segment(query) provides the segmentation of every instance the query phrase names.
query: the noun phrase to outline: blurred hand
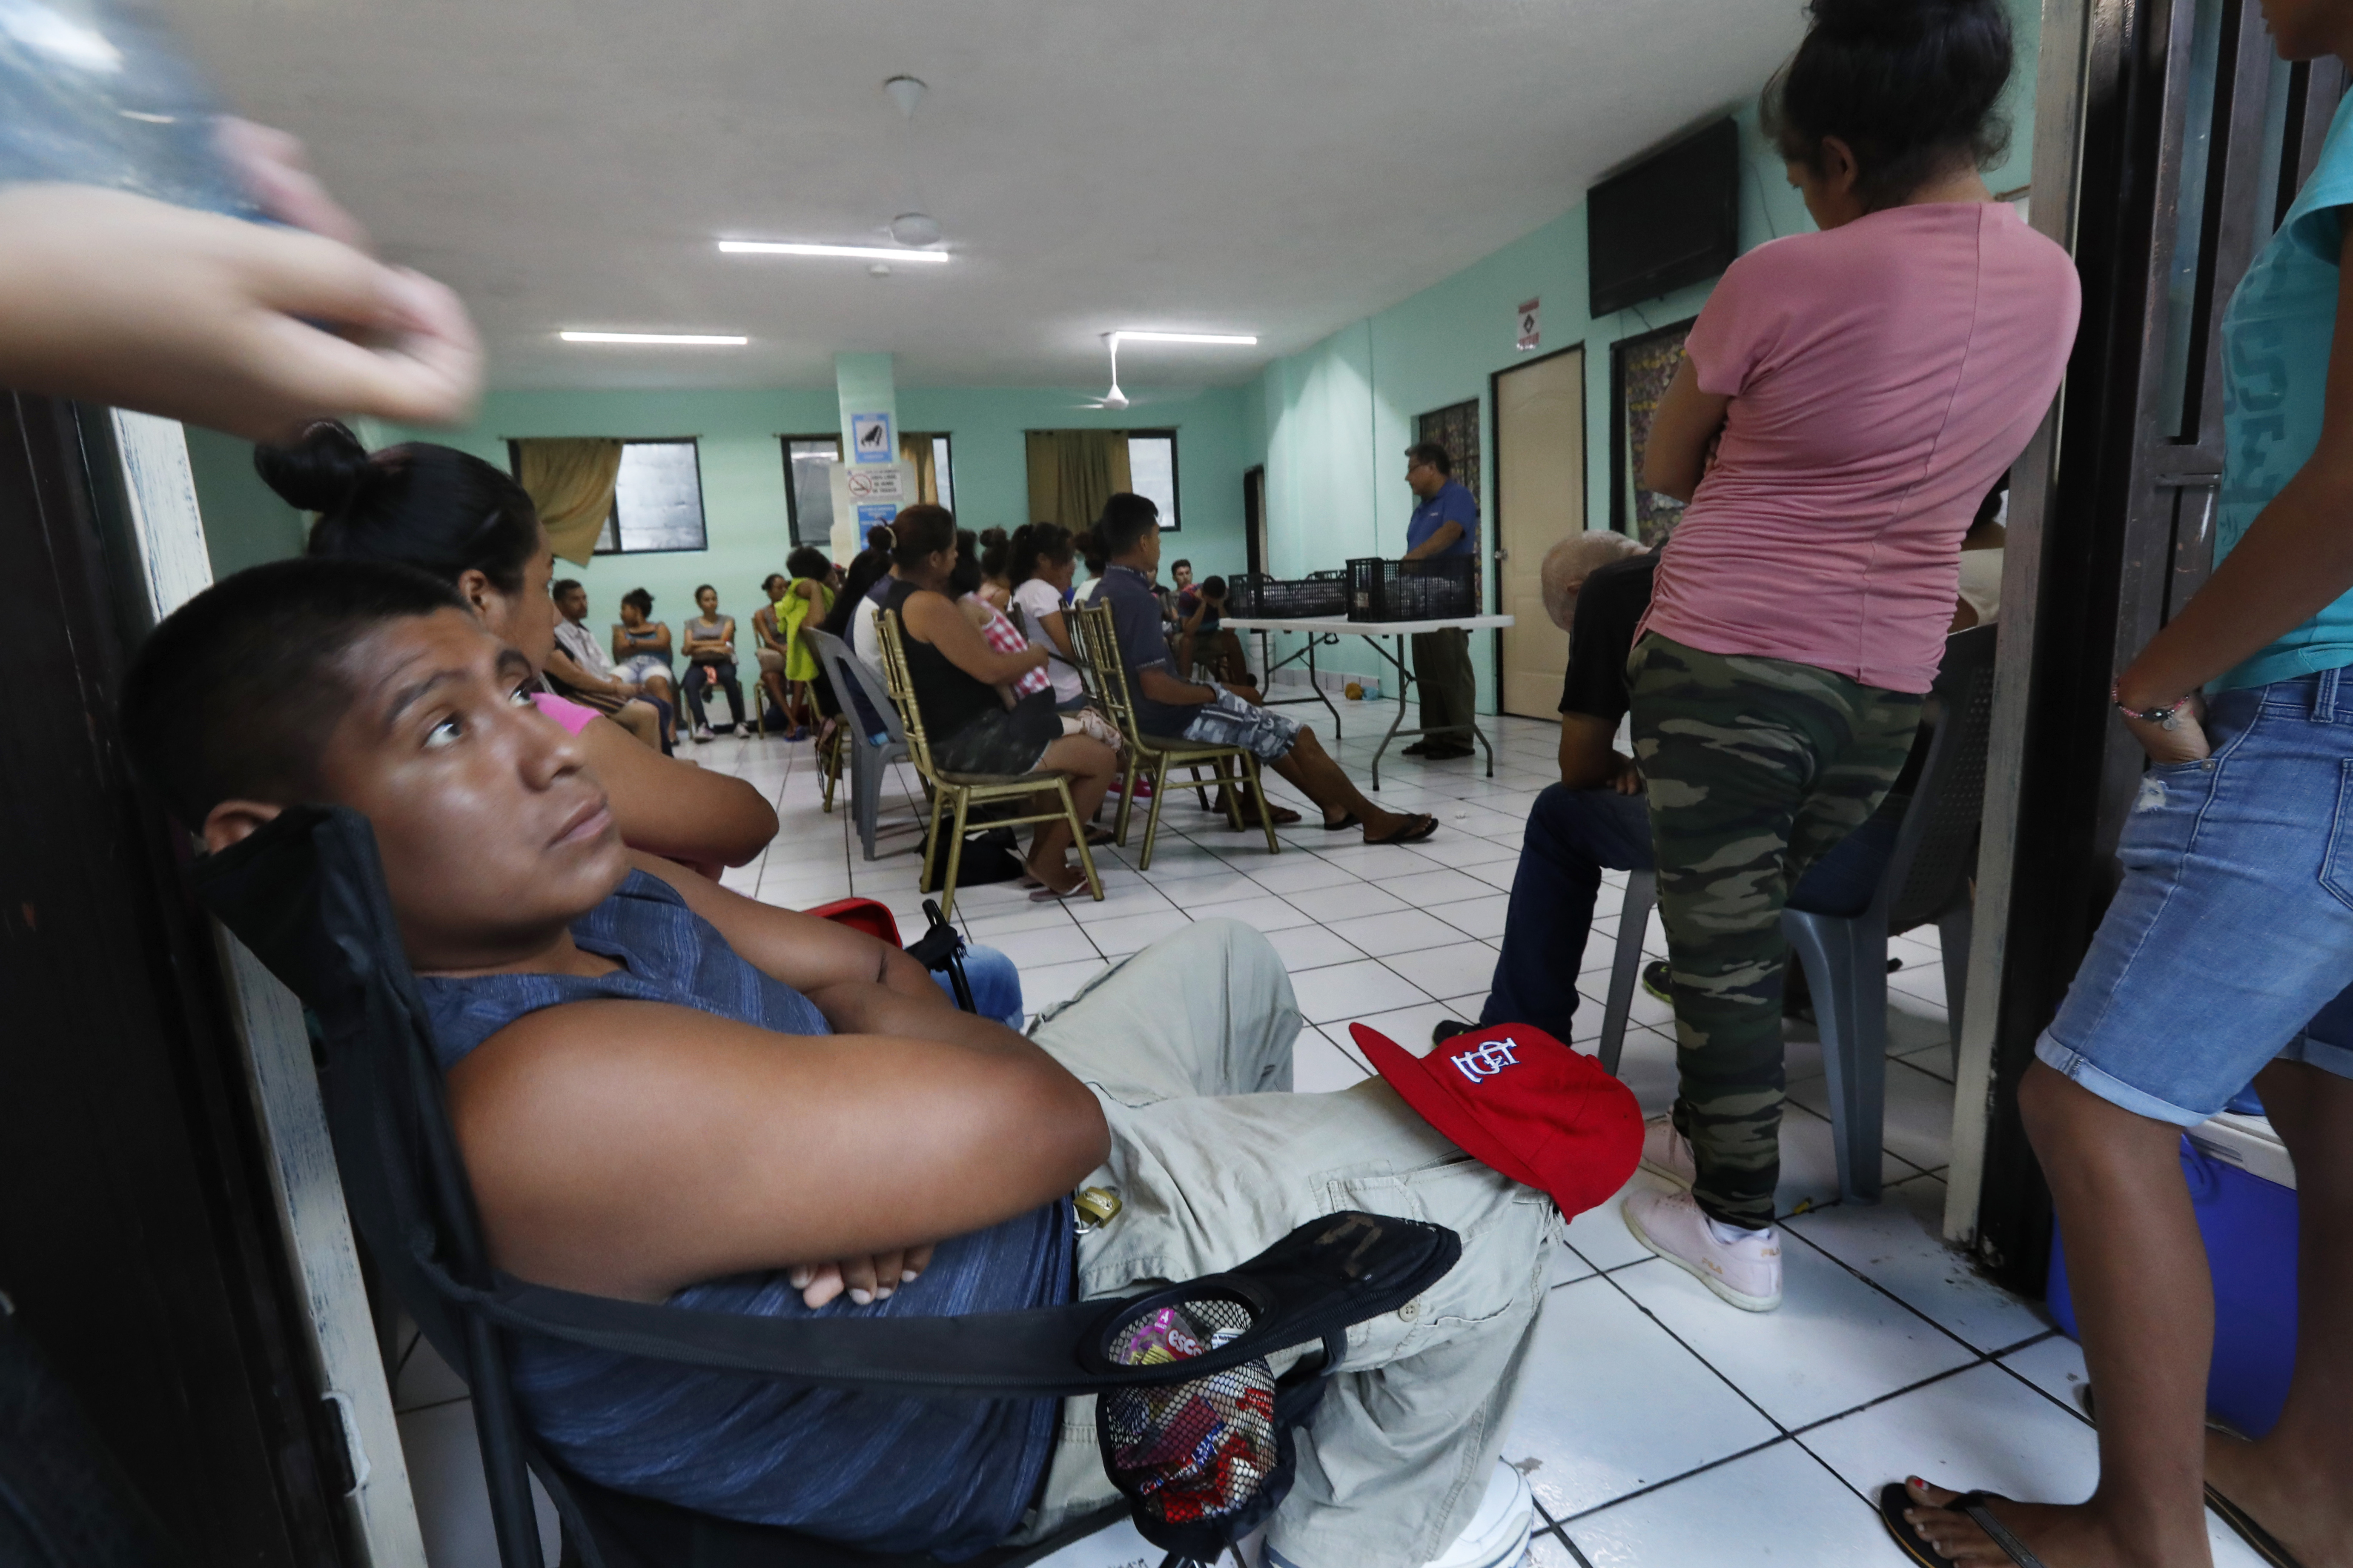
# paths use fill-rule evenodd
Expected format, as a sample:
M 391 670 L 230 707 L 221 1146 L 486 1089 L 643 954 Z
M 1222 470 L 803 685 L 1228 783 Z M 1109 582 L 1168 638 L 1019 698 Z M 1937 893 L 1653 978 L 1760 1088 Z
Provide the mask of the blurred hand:
M 338 237 L 270 227 L 95 187 L 26 184 L 0 190 L 0 384 L 33 392 L 120 405 L 205 425 L 255 440 L 286 440 L 306 421 L 329 416 L 374 415 L 401 423 L 448 424 L 467 417 L 480 391 L 482 355 L 471 324 L 454 293 L 417 273 L 385 266 Z M 291 165 L 275 164 L 279 207 L 356 236 L 357 226 Z
M 2153 763 L 2161 765 L 2198 761 L 2211 755 L 2211 742 L 2202 727 L 2204 706 L 2201 695 L 2193 692 L 2173 718 L 2174 728 L 2169 730 L 2159 724 L 2126 717 L 2124 722 Z
M 289 133 L 233 117 L 223 117 L 216 123 L 215 141 L 218 151 L 238 174 L 249 197 L 272 218 L 364 251 L 372 248 L 371 241 L 360 223 L 333 199 L 309 169 L 301 142 Z
M 1643 793 L 1643 780 L 1636 763 L 1631 757 L 1612 752 L 1613 769 L 1606 786 L 1622 795 L 1632 795 Z

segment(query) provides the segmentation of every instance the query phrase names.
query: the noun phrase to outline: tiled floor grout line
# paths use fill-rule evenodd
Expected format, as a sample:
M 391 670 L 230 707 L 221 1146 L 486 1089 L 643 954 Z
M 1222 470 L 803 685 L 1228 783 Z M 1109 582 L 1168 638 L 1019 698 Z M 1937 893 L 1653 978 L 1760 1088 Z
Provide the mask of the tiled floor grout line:
M 1813 1249 L 1879 1294 L 1970 1352 L 1970 1362 L 1872 1399 L 1852 1408 L 1829 1415 L 1798 1427 L 1788 1426 L 1768 1411 L 1704 1354 L 1677 1332 L 1614 1278 L 1618 1273 L 1643 1263 L 1661 1261 L 1654 1258 L 1638 1259 L 1609 1268 L 1596 1268 L 1585 1254 L 1573 1247 L 1569 1249 L 1595 1271 L 1589 1278 L 1602 1278 L 1631 1305 L 1771 1425 L 1779 1436 L 1772 1441 L 1797 1440 L 1802 1433 L 1817 1430 L 1822 1426 L 1990 1362 L 1999 1364 L 1998 1358 L 2048 1338 L 2048 1334 L 2035 1336 L 2006 1348 L 1983 1352 L 1968 1342 L 1810 1238 L 1790 1231 Z M 1768 1442 L 1669 1478 L 1588 1510 L 1560 1521 L 1565 1535 L 1567 1523 L 1704 1471 L 1773 1445 Z M 1809 1447 L 1800 1442 L 1797 1445 L 1854 1492 L 1852 1486 Z M 1807 1212 L 1820 1213 L 1840 1205 L 1831 1205 Z M 1868 1505 L 1876 1505 L 1857 1492 L 1858 1498 Z M 1566 1281 L 1559 1289 L 1583 1281 Z
M 1568 1535 L 1565 1527 L 1555 1522 L 1549 1531 L 1545 1532 L 1555 1536 L 1567 1551 L 1579 1568 L 1592 1568 L 1590 1562 L 1573 1540 Z
M 1795 1237 L 1874 1291 L 1889 1300 L 1973 1354 L 1993 1355 L 2007 1352 L 2003 1351 L 1979 1352 L 1977 1347 L 1906 1301 L 1803 1233 L 1781 1225 L 1784 1235 Z M 1825 1213 L 1829 1208 L 1845 1206 L 1841 1204 L 1825 1205 L 1808 1213 Z M 1905 1178 L 1906 1182 L 1922 1178 Z M 1899 1182 L 1889 1185 L 1905 1184 Z
M 1620 1505 L 1767 1450 L 1790 1440 L 1789 1434 L 1777 1425 L 1775 1436 L 1675 1475 L 1644 1486 L 1557 1521 L 1556 1524 L 1566 1538 L 1572 1524 Z
M 1377 887 L 1404 877 L 1450 869 L 1484 884 L 1483 890 L 1461 898 L 1449 897 L 1444 904 L 1407 903 L 1406 909 L 1427 914 L 1460 934 L 1460 942 L 1492 944 L 1493 939 L 1477 936 L 1468 925 L 1493 925 L 1493 915 L 1475 921 L 1465 913 L 1450 920 L 1445 911 L 1451 905 L 1486 904 L 1496 896 L 1508 897 L 1509 888 L 1475 873 L 1510 865 L 1509 860 L 1482 861 L 1470 868 L 1426 855 L 1400 852 L 1396 865 L 1366 865 L 1361 857 L 1352 858 L 1345 853 L 1356 847 L 1353 838 L 1333 846 L 1285 833 L 1280 856 L 1268 858 L 1260 840 L 1240 841 L 1216 830 L 1215 820 L 1204 817 L 1198 837 L 1164 822 L 1159 848 L 1164 852 L 1183 846 L 1187 867 L 1224 883 L 1229 894 L 1219 901 L 1232 903 L 1273 899 L 1275 904 L 1261 908 L 1283 910 L 1302 923 L 1286 930 L 1329 932 L 1316 942 L 1329 946 L 1329 937 L 1339 937 L 1338 946 L 1359 956 L 1334 958 L 1290 971 L 1296 977 L 1352 963 L 1374 963 L 1398 980 L 1407 994 L 1426 999 L 1383 1012 L 1451 1002 L 1436 995 L 1429 985 L 1391 966 L 1390 960 L 1412 955 L 1419 948 L 1385 955 L 1366 952 L 1331 928 L 1356 916 L 1343 911 L 1319 918 L 1293 900 L 1310 893 L 1324 894 L 1324 887 L 1282 892 L 1257 880 L 1261 874 L 1274 873 L 1278 881 L 1295 866 L 1323 864 L 1333 866 L 1340 876 L 1325 887 L 1343 890 L 1360 885 Z M 1648 1257 L 1604 1268 L 1572 1247 L 1571 1254 L 1591 1272 L 1586 1278 L 1599 1276 L 1663 1333 L 1665 1340 L 1693 1358 L 1764 1418 L 1776 1436 L 1736 1453 L 1683 1471 L 1559 1521 L 1541 1512 L 1546 1527 L 1537 1532 L 1556 1537 L 1579 1568 L 1591 1568 L 1591 1563 L 1568 1531 L 1570 1523 L 1775 1447 L 1785 1439 L 1825 1468 L 1831 1468 L 1804 1439 L 1809 1434 L 1874 1406 L 1909 1394 L 1991 1362 L 2051 1401 L 2065 1406 L 2065 1401 L 1999 1360 L 2052 1337 L 2050 1330 L 2000 1349 L 1981 1351 L 1811 1237 L 1800 1236 L 1814 1253 L 1826 1257 L 1853 1278 L 1860 1279 L 1880 1299 L 1893 1301 L 1913 1319 L 1925 1321 L 1967 1353 L 1965 1363 L 1796 1427 L 1781 1422 L 1690 1342 L 1675 1332 L 1614 1276 L 1655 1259 Z M 1514 847 L 1524 829 L 1521 821 L 1502 822 L 1499 818 L 1524 818 L 1527 804 L 1550 780 L 1552 755 L 1507 744 L 1499 748 L 1499 773 L 1492 782 L 1474 770 L 1466 779 L 1409 773 L 1399 778 L 1398 808 L 1430 812 L 1464 840 L 1495 845 L 1502 850 Z M 1160 895 L 1162 904 L 1134 899 L 1142 908 L 1124 910 L 1124 916 L 1139 916 L 1169 908 L 1188 918 L 1209 918 L 1219 906 L 1192 904 L 1182 890 L 1192 877 L 1158 875 L 1142 870 L 1134 858 L 1141 838 L 1132 836 L 1128 854 L 1106 853 L 1100 862 L 1105 869 L 1129 873 L 1122 886 L 1109 891 L 1123 899 L 1134 889 L 1146 887 Z M 1886 1184 L 1892 1187 L 1941 1173 L 1882 1147 L 1895 1178 Z M 1909 1058 L 1947 1048 L 1931 1043 L 1891 1058 L 1921 1072 L 1923 1077 L 1949 1087 L 1949 1079 Z M 844 814 L 844 857 L 853 880 L 861 870 L 883 871 L 881 861 L 870 867 L 857 858 L 854 837 Z M 1061 909 L 1069 922 L 1084 933 L 1101 959 L 1110 959 L 1084 917 L 1088 909 Z M 1327 1041 L 1337 1041 L 1347 1019 L 1306 1026 Z M 778 806 L 804 765 L 797 758 L 787 757 L 786 783 L 777 792 Z M 919 818 L 921 808 L 902 771 L 892 770 L 901 794 Z M 1800 1219 L 1843 1205 L 1834 1203 L 1794 1210 L 1780 1220 Z M 1451 825 L 1449 802 L 1462 803 L 1475 820 Z M 901 901 L 896 889 L 909 866 L 892 866 L 888 874 L 894 901 Z M 1018 903 L 988 905 L 983 915 L 1014 913 L 1026 906 Z M 1365 759 L 1335 745 L 1334 749 L 1344 762 L 1360 769 Z M 1830 1120 L 1820 1112 L 1792 1100 L 1794 1107 L 1819 1123 Z M 1937 997 L 1907 994 L 1905 999 L 1936 1010 Z M 1451 946 L 1455 940 L 1431 933 L 1424 945 Z M 1336 1047 L 1360 1072 L 1363 1068 L 1344 1041 Z M 1665 1035 L 1663 1026 L 1638 1024 L 1630 1026 L 1650 1034 Z M 1868 1506 L 1873 1503 L 1841 1477 L 1841 1484 Z M 973 911 L 960 900 L 959 914 L 974 919 Z M 1451 973 L 1436 977 L 1451 984 L 1455 976 Z M 1057 923 L 1029 929 L 1063 929 Z M 1916 956 L 1907 948 L 1904 954 L 1909 962 Z M 1302 951 L 1322 951 L 1312 943 Z M 1279 941 L 1282 931 L 1268 933 Z M 1476 1001 L 1475 994 L 1459 1000 Z

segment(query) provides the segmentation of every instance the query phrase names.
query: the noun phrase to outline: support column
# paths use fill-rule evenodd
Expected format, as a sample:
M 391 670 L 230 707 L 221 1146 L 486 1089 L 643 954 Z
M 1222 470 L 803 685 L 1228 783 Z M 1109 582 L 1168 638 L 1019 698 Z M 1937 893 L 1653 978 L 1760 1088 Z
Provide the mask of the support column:
M 912 468 L 900 461 L 893 356 L 888 353 L 840 353 L 835 358 L 843 460 L 834 475 L 834 523 L 829 543 L 835 559 L 845 562 L 865 547 L 871 528 L 891 521 L 901 507 L 915 500 Z

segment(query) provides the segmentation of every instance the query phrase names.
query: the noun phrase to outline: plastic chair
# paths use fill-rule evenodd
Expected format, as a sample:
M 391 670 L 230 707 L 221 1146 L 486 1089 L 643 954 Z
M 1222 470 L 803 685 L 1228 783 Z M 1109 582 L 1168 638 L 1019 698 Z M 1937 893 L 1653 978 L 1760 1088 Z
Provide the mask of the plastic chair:
M 501 1568 L 542 1568 L 526 1469 L 539 1477 L 565 1525 L 565 1563 L 581 1568 L 934 1568 L 930 1556 L 881 1554 L 773 1527 L 749 1525 L 619 1493 L 583 1479 L 540 1449 L 523 1428 L 508 1371 L 506 1337 L 516 1331 L 696 1367 L 846 1389 L 936 1397 L 1053 1397 L 1187 1383 L 1293 1347 L 1321 1346 L 1278 1384 L 1275 1417 L 1285 1430 L 1308 1419 L 1351 1325 L 1398 1308 L 1446 1273 L 1461 1252 L 1459 1239 L 1442 1226 L 1345 1211 L 1326 1216 L 1232 1270 L 1176 1287 L 1182 1300 L 1242 1302 L 1249 1324 L 1238 1338 L 1197 1358 L 1150 1365 L 1116 1365 L 1108 1351 L 1140 1303 L 1167 1300 L 1169 1290 L 1031 1310 L 942 1319 L 775 1319 L 688 1311 L 532 1285 L 492 1268 L 448 1109 L 425 1011 L 399 940 L 371 828 L 348 808 L 296 807 L 227 851 L 199 858 L 195 875 L 206 904 L 309 1008 L 322 1062 L 321 1086 L 343 1185 L 357 1230 L 390 1289 L 432 1345 L 469 1384 Z M 966 1561 L 979 1568 L 1017 1568 L 1117 1519 L 1114 1505 L 1029 1548 L 998 1548 Z
M 967 773 L 940 769 L 934 761 L 921 709 L 908 670 L 902 628 L 897 610 L 884 610 L 877 619 L 890 694 L 899 708 L 915 767 L 932 787 L 932 806 L 920 887 L 931 891 L 943 833 L 943 814 L 952 813 L 944 872 L 944 910 L 952 915 L 970 809 L 997 802 L 1024 803 L 1036 795 L 1051 792 L 1060 803 L 1057 807 L 992 816 L 987 825 L 993 827 L 1067 821 L 1092 900 L 1102 902 L 1105 894 L 1070 790 L 1070 774 L 1057 770 L 1038 770 L 1023 774 Z
M 818 627 L 804 628 L 833 681 L 835 690 L 843 706 L 842 719 L 852 781 L 851 807 L 866 860 L 875 860 L 881 785 L 889 765 L 913 756 L 897 710 L 879 678 L 839 638 Z
M 1880 1199 L 1886 1049 L 1886 962 L 1889 937 L 1933 922 L 1940 932 L 1948 1019 L 1956 1060 L 1971 939 L 1970 887 L 1982 811 L 1990 724 L 1996 625 L 1970 628 L 1949 637 L 1926 716 L 1936 723 L 1912 795 L 1889 796 L 1879 814 L 1901 816 L 1894 843 L 1871 905 L 1852 917 L 1784 909 L 1780 924 L 1791 952 L 1801 964 L 1812 996 L 1825 1065 L 1841 1200 L 1870 1205 Z M 1628 875 L 1598 1057 L 1605 1069 L 1616 1074 L 1634 987 L 1643 963 L 1642 940 L 1656 897 L 1656 873 L 1637 870 Z
M 1103 692 L 1104 708 L 1124 739 L 1120 806 L 1114 826 L 1114 841 L 1124 847 L 1127 841 L 1137 778 L 1148 775 L 1152 792 L 1138 869 L 1149 870 L 1170 767 L 1187 767 L 1207 810 L 1206 782 L 1219 784 L 1230 827 L 1242 830 L 1245 795 L 1255 802 L 1271 856 L 1281 852 L 1255 754 L 1245 747 L 1147 735 L 1142 729 L 1120 650 L 1111 605 L 1099 602 L 1076 612 L 1081 647 Z M 1211 770 L 1212 781 L 1201 780 L 1204 766 Z

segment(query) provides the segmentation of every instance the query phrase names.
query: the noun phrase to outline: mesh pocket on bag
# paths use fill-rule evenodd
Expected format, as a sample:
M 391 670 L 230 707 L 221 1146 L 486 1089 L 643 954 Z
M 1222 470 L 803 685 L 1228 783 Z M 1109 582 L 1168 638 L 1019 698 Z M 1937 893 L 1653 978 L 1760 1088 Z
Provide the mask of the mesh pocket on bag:
M 1269 1484 L 1287 1463 L 1275 1415 L 1276 1381 L 1266 1361 L 1257 1359 L 1195 1380 L 1161 1386 L 1112 1389 L 1100 1395 L 1099 1419 L 1107 1465 L 1124 1489 L 1150 1519 L 1174 1527 L 1240 1522 L 1245 1531 L 1263 1509 Z M 1113 1329 L 1105 1354 L 1116 1365 L 1154 1365 L 1191 1359 L 1230 1342 L 1251 1326 L 1256 1315 L 1247 1304 L 1229 1299 L 1206 1298 L 1149 1306 Z

